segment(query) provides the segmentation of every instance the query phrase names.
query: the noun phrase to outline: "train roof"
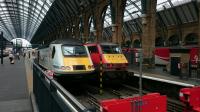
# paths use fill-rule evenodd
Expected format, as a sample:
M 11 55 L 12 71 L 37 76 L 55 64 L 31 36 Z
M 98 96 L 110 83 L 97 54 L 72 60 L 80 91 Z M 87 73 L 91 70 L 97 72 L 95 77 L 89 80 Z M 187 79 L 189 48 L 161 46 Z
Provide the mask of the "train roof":
M 51 42 L 50 44 L 59 44 L 72 45 L 83 45 L 83 43 L 79 40 L 72 38 L 68 38 L 64 39 L 58 39 Z
M 103 45 L 117 45 L 119 44 L 108 42 L 101 42 L 99 43 L 86 43 L 86 45 L 94 45 L 98 44 Z
M 117 45 L 119 44 L 108 42 L 104 42 L 100 43 L 100 45 Z

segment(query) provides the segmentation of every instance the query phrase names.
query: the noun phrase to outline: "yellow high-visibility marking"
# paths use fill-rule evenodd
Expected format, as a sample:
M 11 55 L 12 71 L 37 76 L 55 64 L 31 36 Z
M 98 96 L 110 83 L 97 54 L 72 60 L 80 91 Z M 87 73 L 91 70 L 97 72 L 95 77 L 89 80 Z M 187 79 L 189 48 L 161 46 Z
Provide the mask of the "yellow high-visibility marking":
M 85 65 L 86 70 L 91 70 L 93 69 L 88 69 L 89 64 L 91 67 L 92 64 L 89 59 L 89 57 L 64 57 L 64 66 L 68 66 L 79 65 Z
M 104 54 L 104 56 L 105 60 L 109 63 L 128 63 L 128 62 L 124 55 L 122 54 Z
M 100 62 L 100 74 L 99 72 L 100 78 L 99 76 L 100 80 L 99 78 L 100 83 L 99 88 L 99 94 L 102 95 L 103 93 L 103 69 L 102 65 L 103 67 L 102 63 L 102 59 Z

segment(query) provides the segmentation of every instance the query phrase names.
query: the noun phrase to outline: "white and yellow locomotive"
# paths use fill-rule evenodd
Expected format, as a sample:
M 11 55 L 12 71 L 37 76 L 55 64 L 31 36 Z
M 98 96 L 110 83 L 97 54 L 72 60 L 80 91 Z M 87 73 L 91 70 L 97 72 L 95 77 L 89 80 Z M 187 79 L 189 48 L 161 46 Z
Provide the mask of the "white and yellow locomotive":
M 57 76 L 78 75 L 92 73 L 94 70 L 93 64 L 90 57 L 88 50 L 82 43 L 77 40 L 73 39 L 67 39 L 63 40 L 56 40 L 50 43 L 50 45 L 43 48 L 39 48 L 38 51 L 38 63 L 43 67 L 48 70 L 52 70 L 56 76 Z

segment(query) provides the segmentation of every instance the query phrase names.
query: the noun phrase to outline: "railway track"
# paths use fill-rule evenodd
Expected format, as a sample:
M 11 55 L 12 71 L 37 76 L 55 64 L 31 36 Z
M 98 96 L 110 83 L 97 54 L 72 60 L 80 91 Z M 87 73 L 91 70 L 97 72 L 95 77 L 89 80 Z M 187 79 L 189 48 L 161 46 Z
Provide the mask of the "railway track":
M 124 98 L 138 96 L 139 91 L 140 90 L 130 85 L 124 84 L 123 83 L 117 86 L 118 88 L 110 86 L 104 86 L 103 90 L 103 94 L 101 96 L 99 93 L 99 87 L 92 84 L 85 84 L 84 86 L 82 85 L 80 90 L 83 92 L 82 96 L 77 96 L 79 97 L 83 97 L 80 99 L 85 99 L 85 103 L 86 102 L 94 107 L 100 112 L 101 107 L 100 106 L 100 102 L 101 100 L 117 98 L 122 99 Z M 185 106 L 180 102 L 176 100 L 169 98 L 167 98 L 167 112 L 182 112 Z M 151 92 L 143 90 L 142 93 L 145 94 L 146 94 Z M 83 90 L 85 91 L 82 91 Z
M 97 112 L 100 111 L 98 112 L 102 111 L 100 109 L 100 103 L 96 97 L 91 94 L 92 93 L 87 92 L 88 99 L 87 97 L 88 103 L 91 103 L 89 104 L 94 105 L 97 111 Z
M 168 98 L 167 101 L 167 111 L 170 112 L 183 112 L 184 107 L 185 109 L 185 104 L 184 106 L 181 102 Z

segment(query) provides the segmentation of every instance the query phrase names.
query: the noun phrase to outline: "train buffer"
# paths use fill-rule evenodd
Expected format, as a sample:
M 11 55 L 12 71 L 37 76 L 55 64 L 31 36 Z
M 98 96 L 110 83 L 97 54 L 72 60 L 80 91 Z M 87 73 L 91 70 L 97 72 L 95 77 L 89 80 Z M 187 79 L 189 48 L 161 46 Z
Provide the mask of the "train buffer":
M 139 96 L 130 98 L 120 99 L 116 99 L 104 100 L 100 102 L 101 106 L 101 111 L 104 112 L 167 112 L 167 97 L 165 95 L 161 95 L 158 93 L 151 93 L 146 95 L 145 95 L 141 97 Z
M 180 91 L 180 99 L 186 106 L 184 110 L 184 112 L 200 112 L 200 86 L 196 86 L 198 87 L 186 88 L 182 88 Z

